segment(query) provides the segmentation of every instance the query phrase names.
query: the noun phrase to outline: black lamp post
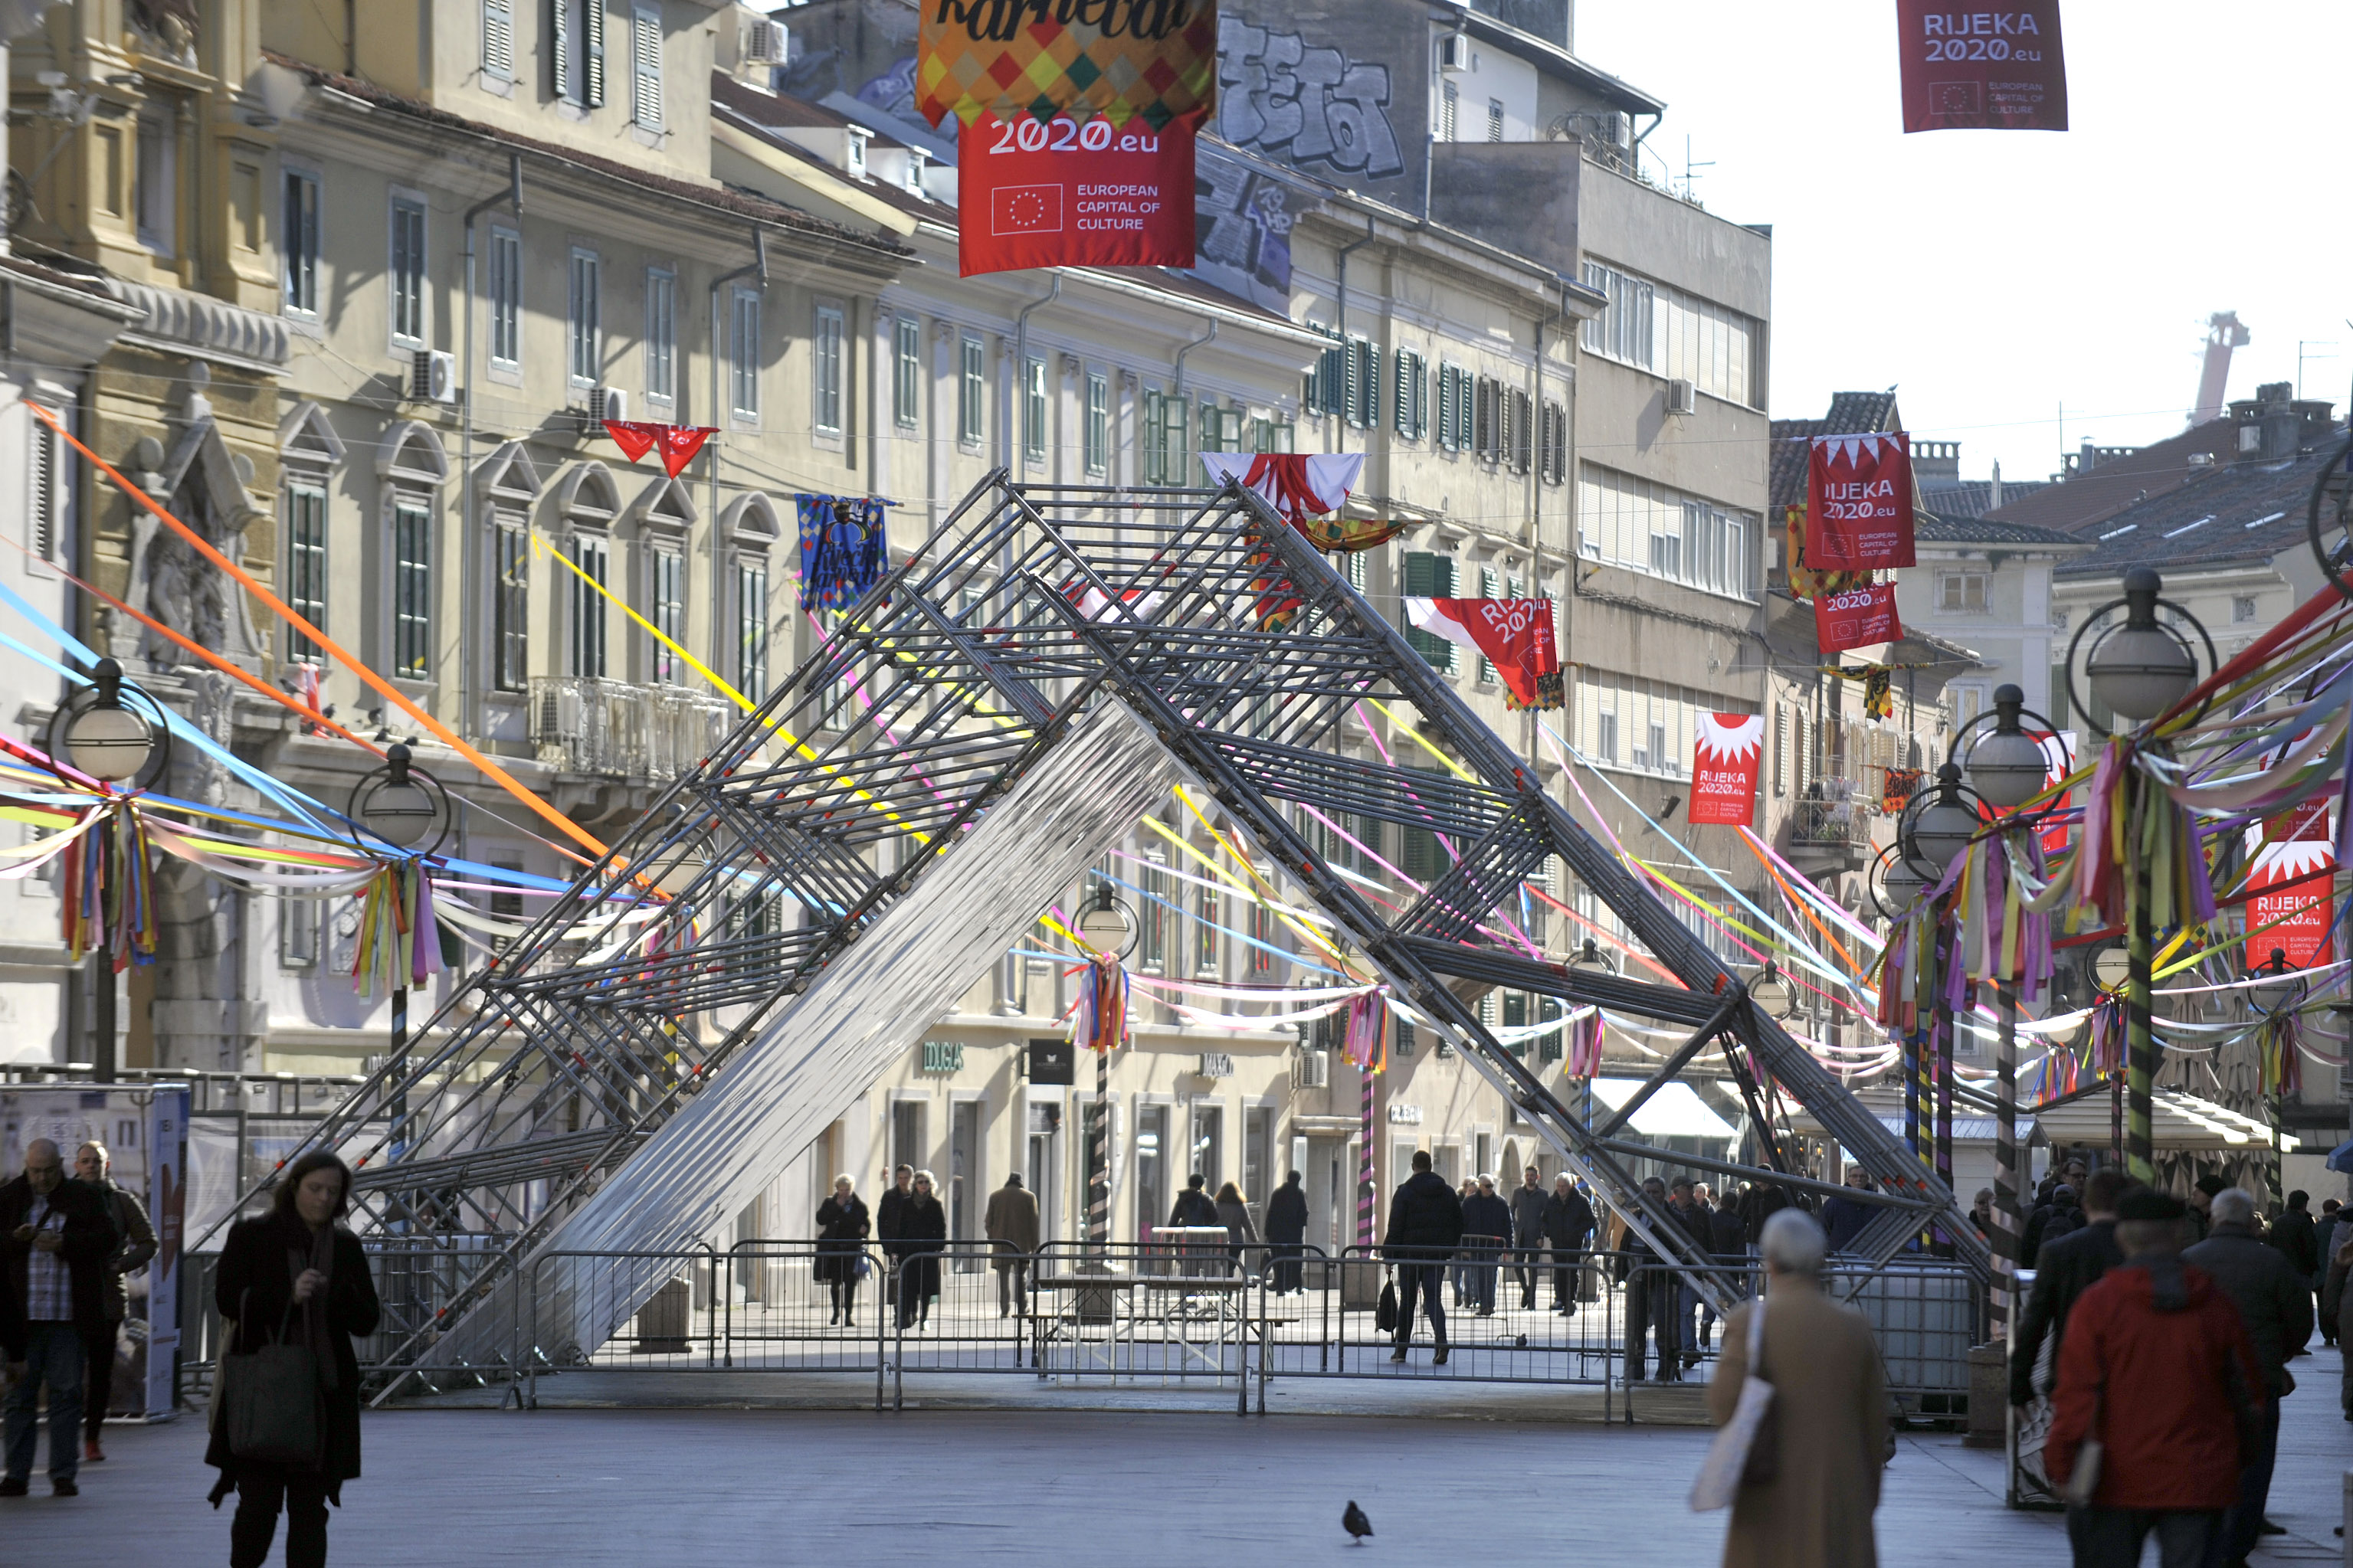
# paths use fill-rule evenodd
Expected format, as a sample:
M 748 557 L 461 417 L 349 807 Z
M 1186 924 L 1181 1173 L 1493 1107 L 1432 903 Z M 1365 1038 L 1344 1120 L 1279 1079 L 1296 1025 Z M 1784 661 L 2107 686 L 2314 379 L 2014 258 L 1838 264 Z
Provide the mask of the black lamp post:
M 127 785 L 132 792 L 150 786 L 169 763 L 169 732 L 164 710 L 152 696 L 124 679 L 120 663 L 108 657 L 92 667 L 92 682 L 60 705 L 51 721 L 51 756 L 61 756 L 79 772 L 109 785 Z M 93 952 L 93 1082 L 111 1082 L 120 1071 L 111 921 L 102 898 L 99 902 L 98 940 Z M 111 867 L 112 839 L 107 832 L 95 830 L 88 863 L 90 876 L 118 900 L 127 894 L 121 868 Z
M 2257 983 L 2249 986 L 2247 994 L 2250 1005 L 2264 1016 L 2264 1027 L 2277 1029 L 2277 1014 L 2294 1005 L 2303 989 L 2299 973 L 2291 967 L 2284 949 L 2274 946 L 2267 960 L 2252 970 L 2248 978 Z M 2283 1054 L 2280 1070 L 2274 1074 L 2270 1090 L 2273 1129 L 2271 1174 L 2274 1200 L 2284 1203 L 2282 1132 L 2284 1119 L 2284 1082 L 2287 1065 L 2285 1053 L 2295 1048 L 2292 1040 L 2281 1039 L 2274 1046 Z
M 1109 1151 L 1108 1049 L 1097 1051 L 1096 1094 L 1088 1112 L 1087 1141 L 1089 1202 L 1087 1224 L 1090 1246 L 1100 1254 L 1107 1250 L 1111 1233 Z M 1075 936 L 1093 955 L 1124 963 L 1140 939 L 1140 921 L 1119 901 L 1109 880 L 1098 880 L 1077 921 Z
M 349 814 L 352 820 L 392 847 L 421 858 L 438 851 L 448 834 L 450 814 L 448 792 L 427 773 L 412 765 L 410 747 L 398 742 L 387 749 L 385 765 L 364 776 L 353 788 Z M 391 994 L 390 1047 L 387 1081 L 394 1092 L 388 1106 L 391 1125 L 388 1131 L 396 1149 L 402 1147 L 401 1126 L 406 1116 L 406 1068 L 408 974 L 396 973 Z

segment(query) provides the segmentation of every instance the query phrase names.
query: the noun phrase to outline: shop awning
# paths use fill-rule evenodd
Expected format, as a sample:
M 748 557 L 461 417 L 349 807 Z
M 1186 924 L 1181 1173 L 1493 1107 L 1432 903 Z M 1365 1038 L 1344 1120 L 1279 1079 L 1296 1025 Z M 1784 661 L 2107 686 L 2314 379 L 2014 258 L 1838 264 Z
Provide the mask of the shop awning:
M 1737 1130 L 1708 1107 L 1687 1083 L 1670 1080 L 1635 1112 L 1630 1124 L 1632 1131 L 1647 1137 L 1732 1140 L 1740 1136 Z M 1614 1110 L 1631 1100 L 1641 1086 L 1641 1080 L 1599 1079 L 1593 1080 L 1594 1098 Z
M 2159 1087 L 2153 1093 L 2152 1142 L 2155 1149 L 2176 1151 L 2220 1151 L 2269 1147 L 2274 1135 L 2269 1124 L 2182 1091 Z M 2033 1112 L 2052 1145 L 2107 1145 L 2113 1137 L 2112 1105 L 2109 1094 L 2097 1092 L 2062 1105 L 2045 1106 Z M 2288 1152 L 2299 1149 L 2300 1142 L 2293 1133 L 2280 1133 L 2280 1147 Z

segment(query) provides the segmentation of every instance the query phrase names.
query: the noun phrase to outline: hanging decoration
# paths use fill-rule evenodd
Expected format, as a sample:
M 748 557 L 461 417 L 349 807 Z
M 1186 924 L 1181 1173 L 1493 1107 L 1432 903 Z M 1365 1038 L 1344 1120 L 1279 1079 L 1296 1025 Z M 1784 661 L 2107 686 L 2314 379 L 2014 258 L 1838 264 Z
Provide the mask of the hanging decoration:
M 2283 953 L 2289 968 L 2302 970 L 2327 964 L 2333 960 L 2335 914 L 2326 897 L 2316 900 L 2309 887 L 2276 891 L 2264 890 L 2290 881 L 2303 883 L 2336 865 L 2327 797 L 2308 799 L 2291 811 L 2245 829 L 2246 847 L 2252 859 L 2247 879 L 2245 966 L 2251 971 L 2266 967 L 2274 950 Z
M 1893 708 L 1892 667 L 1884 665 L 1871 665 L 1863 672 L 1863 710 L 1867 717 L 1884 721 L 1892 719 Z
M 1195 176 L 1197 120 L 1180 117 L 1155 129 L 1136 121 L 1118 129 L 1103 115 L 1079 122 L 1066 114 L 1046 121 L 1023 114 L 1007 118 L 982 116 L 965 122 L 959 133 L 957 193 L 960 275 L 966 277 L 1008 270 L 1071 266 L 1157 266 L 1189 269 L 1195 263 L 1196 228 Z
M 1904 636 L 1897 610 L 1894 584 L 1866 581 L 1836 592 L 1824 592 L 1814 600 L 1818 648 L 1823 654 L 1896 641 Z
M 1598 1075 L 1602 1067 L 1604 1046 L 1603 1016 L 1599 1006 L 1572 1011 L 1567 1021 L 1565 1047 L 1565 1073 L 1571 1079 L 1590 1079 Z
M 876 498 L 804 494 L 796 496 L 800 549 L 800 608 L 806 613 L 820 608 L 842 609 L 857 602 L 878 583 L 889 567 L 884 503 Z
M 1555 626 L 1556 608 L 1550 598 L 1472 599 L 1407 596 L 1403 605 L 1413 627 L 1473 651 L 1488 658 L 1506 689 L 1508 705 L 1514 710 L 1562 708 L 1565 699 Z
M 1128 976 L 1115 955 L 1092 955 L 1080 970 L 1078 998 L 1072 1012 L 1071 1038 L 1077 1047 L 1103 1055 L 1127 1042 Z
M 1343 1046 L 1347 1059 L 1370 1075 L 1387 1070 L 1387 1008 L 1380 992 L 1369 991 L 1352 997 L 1347 1004 Z
M 1761 714 L 1701 712 L 1697 715 L 1689 821 L 1694 825 L 1746 826 L 1753 822 L 1764 740 L 1764 720 Z
M 72 962 L 101 944 L 109 947 L 117 973 L 134 962 L 142 965 L 154 962 L 158 933 L 149 838 L 142 814 L 131 800 L 114 796 L 91 807 L 88 831 L 77 833 L 62 857 L 61 899 L 64 941 Z
M 978 120 L 1046 121 L 1066 114 L 1083 122 L 1100 117 L 1117 129 L 1135 119 L 1155 130 L 1183 117 L 1204 118 L 1215 107 L 1218 80 L 1218 0 L 1103 0 L 1050 7 L 1031 0 L 926 0 L 920 29 L 913 87 L 915 109 L 936 129 L 952 114 L 967 125 Z
M 1892 816 L 1900 814 L 1908 805 L 1923 781 L 1924 772 L 1921 768 L 1891 766 L 1883 770 L 1882 789 L 1880 807 L 1883 814 Z
M 676 479 L 712 435 L 716 435 L 716 427 L 687 426 L 651 422 L 605 420 L 602 426 L 632 465 L 641 460 L 649 452 L 659 448 L 662 465 L 669 478 Z
M 1915 565 L 1914 486 L 1906 433 L 1892 432 L 1815 437 L 1810 443 L 1808 479 L 1808 564 L 1818 570 L 1883 570 Z
M 353 969 L 353 990 L 366 995 L 422 984 L 442 969 L 430 879 L 421 860 L 386 862 L 370 880 L 364 894 Z
M 1338 511 L 1358 486 L 1366 454 L 1261 454 L 1204 452 L 1199 455 L 1210 484 L 1218 488 L 1238 479 L 1296 528 L 1303 529 L 1309 519 Z
M 1827 594 L 1837 594 L 1869 579 L 1869 574 L 1820 569 L 1813 560 L 1808 545 L 1809 531 L 1806 506 L 1797 502 L 1785 509 L 1785 519 L 1788 538 L 1788 585 L 1793 597 L 1801 602 L 1810 602 Z
M 2068 104 L 2058 0 L 2006 0 L 2000 9 L 1968 10 L 1952 8 L 1942 0 L 1896 0 L 1904 129 L 1906 133 L 1950 129 L 2068 130 Z

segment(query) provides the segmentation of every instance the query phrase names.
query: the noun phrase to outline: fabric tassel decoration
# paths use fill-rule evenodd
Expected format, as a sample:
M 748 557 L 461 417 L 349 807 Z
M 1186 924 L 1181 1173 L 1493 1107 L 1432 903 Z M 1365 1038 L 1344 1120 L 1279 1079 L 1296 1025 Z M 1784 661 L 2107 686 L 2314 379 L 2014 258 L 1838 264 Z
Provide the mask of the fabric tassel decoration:
M 1602 1064 L 1604 1040 L 1603 1019 L 1599 1008 L 1586 1008 L 1570 1016 L 1566 1032 L 1566 1074 L 1571 1079 L 1590 1079 L 1598 1075 Z
M 1103 1055 L 1126 1043 L 1127 1028 L 1128 983 L 1124 969 L 1115 957 L 1097 956 L 1090 959 L 1081 969 L 1078 998 L 1072 1011 L 1071 1039 L 1076 1047 Z
M 1380 993 L 1376 989 L 1353 997 L 1348 1003 L 1344 1037 L 1344 1051 L 1350 1061 L 1366 1072 L 1379 1073 L 1386 1070 L 1387 1005 Z
M 432 910 L 430 880 L 420 861 L 386 862 L 370 881 L 364 894 L 353 968 L 354 992 L 368 995 L 408 986 L 421 986 L 441 969 L 438 925 Z
M 117 973 L 132 963 L 153 963 L 159 933 L 150 856 L 151 844 L 140 809 L 128 799 L 112 799 L 90 808 L 103 818 L 80 834 L 61 857 L 62 936 L 72 961 L 102 944 L 109 947 Z

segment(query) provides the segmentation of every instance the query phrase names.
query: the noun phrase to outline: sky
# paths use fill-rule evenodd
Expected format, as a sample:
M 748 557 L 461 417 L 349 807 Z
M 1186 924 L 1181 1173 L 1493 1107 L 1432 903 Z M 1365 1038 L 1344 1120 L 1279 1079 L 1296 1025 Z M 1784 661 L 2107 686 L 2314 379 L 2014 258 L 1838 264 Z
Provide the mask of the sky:
M 1976 131 L 1902 134 L 1894 0 L 1576 0 L 1576 53 L 1669 105 L 1647 143 L 1683 178 L 1687 136 L 1702 205 L 1734 222 L 1771 224 L 1775 237 L 1770 408 L 1777 417 L 1820 416 L 1831 392 L 1897 386 L 1905 421 L 1917 439 L 1960 440 L 1963 477 L 1982 479 L 1996 458 L 2009 480 L 2048 477 L 2063 444 L 2137 445 L 2179 432 L 2194 403 L 2208 316 L 2234 309 L 2253 338 L 2232 359 L 2227 395 L 2251 397 L 2259 383 L 2296 380 L 2301 339 L 2305 395 L 2331 400 L 2343 419 L 2353 370 L 2353 206 L 2334 189 L 2332 142 L 2342 147 L 2343 62 L 2353 54 L 2353 6 L 2341 0 L 2246 0 L 2231 6 L 2168 0 L 2063 0 L 2071 132 Z

